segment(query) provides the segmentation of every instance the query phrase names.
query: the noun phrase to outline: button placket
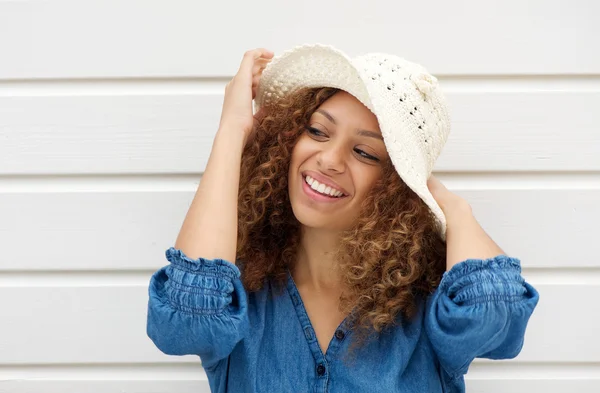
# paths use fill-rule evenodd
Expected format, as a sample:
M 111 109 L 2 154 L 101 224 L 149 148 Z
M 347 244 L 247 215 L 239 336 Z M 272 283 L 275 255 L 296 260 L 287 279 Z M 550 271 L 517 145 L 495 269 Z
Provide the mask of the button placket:
M 321 364 L 318 365 L 316 369 L 317 375 L 322 376 L 326 373 L 326 369 L 325 365 L 321 363 Z
M 315 392 L 327 392 L 329 380 L 330 366 L 328 357 L 333 358 L 338 347 L 341 342 L 334 332 L 334 337 L 326 354 L 322 352 L 318 342 L 313 328 L 295 283 L 291 274 L 288 269 L 288 280 L 287 287 L 292 303 L 301 326 L 302 332 L 310 348 L 315 362 L 314 375 L 316 379 Z M 347 334 L 342 331 L 344 338 Z

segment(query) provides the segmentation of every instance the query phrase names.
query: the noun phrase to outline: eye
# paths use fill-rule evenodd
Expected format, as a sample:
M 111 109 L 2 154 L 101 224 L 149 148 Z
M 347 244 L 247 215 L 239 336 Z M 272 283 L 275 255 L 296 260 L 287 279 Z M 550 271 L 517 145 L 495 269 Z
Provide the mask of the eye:
M 367 153 L 362 150 L 355 148 L 354 151 L 362 157 L 375 162 L 379 162 L 380 161 L 378 158 L 371 155 Z
M 318 129 L 313 127 L 307 126 L 305 127 L 308 133 L 315 137 L 321 138 L 326 137 L 327 137 L 327 135 Z

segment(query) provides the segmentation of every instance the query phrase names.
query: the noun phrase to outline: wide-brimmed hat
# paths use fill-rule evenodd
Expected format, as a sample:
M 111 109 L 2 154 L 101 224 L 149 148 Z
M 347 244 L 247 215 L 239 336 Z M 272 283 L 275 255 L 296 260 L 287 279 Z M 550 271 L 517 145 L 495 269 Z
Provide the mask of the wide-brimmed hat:
M 318 44 L 299 46 L 274 57 L 263 72 L 255 100 L 255 111 L 302 88 L 313 87 L 331 87 L 343 90 L 354 96 L 376 115 L 390 159 L 400 177 L 429 207 L 437 219 L 441 235 L 445 238 L 446 222 L 444 214 L 427 187 L 427 181 L 450 133 L 450 120 L 446 100 L 435 77 L 422 66 L 397 56 L 383 53 L 369 53 L 351 59 L 343 52 L 331 46 Z

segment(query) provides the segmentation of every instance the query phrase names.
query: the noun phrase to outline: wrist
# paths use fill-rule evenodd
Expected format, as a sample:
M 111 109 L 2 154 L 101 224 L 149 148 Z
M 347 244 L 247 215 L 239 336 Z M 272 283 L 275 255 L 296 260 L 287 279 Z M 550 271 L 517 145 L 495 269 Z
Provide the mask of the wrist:
M 461 222 L 474 216 L 471 205 L 465 200 L 461 198 L 456 198 L 455 200 L 449 201 L 446 205 L 442 207 L 443 212 L 446 217 L 447 223 L 449 226 L 457 222 Z
M 243 150 L 246 145 L 246 141 L 244 137 L 240 132 L 236 132 L 227 128 L 219 129 L 217 132 L 213 141 L 213 149 L 221 151 L 221 150 L 225 150 L 232 154 L 240 154 L 241 156 Z
M 224 139 L 228 141 L 236 144 L 239 142 L 245 145 L 247 140 L 247 135 L 241 128 L 230 123 L 223 123 L 220 124 L 216 134 L 216 138 L 220 139 Z
M 236 117 L 232 117 L 230 116 L 221 118 L 218 129 L 221 132 L 225 132 L 234 134 L 240 136 L 244 138 L 249 134 L 252 128 L 253 123 L 249 123 L 244 119 L 239 119 Z

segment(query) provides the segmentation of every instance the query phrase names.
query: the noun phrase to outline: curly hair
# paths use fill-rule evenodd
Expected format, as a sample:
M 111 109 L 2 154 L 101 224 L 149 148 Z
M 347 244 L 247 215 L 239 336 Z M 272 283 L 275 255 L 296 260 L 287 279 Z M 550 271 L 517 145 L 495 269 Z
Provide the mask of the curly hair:
M 445 270 L 446 245 L 438 233 L 435 218 L 425 203 L 402 181 L 389 160 L 384 163 L 382 175 L 361 205 L 360 215 L 353 227 L 342 234 L 340 247 L 336 254 L 344 288 L 339 309 L 349 314 L 351 323 L 356 329 L 359 338 L 380 331 L 399 322 L 398 317 L 411 319 L 418 310 L 418 301 L 434 291 L 438 285 Z M 253 140 L 245 147 L 242 158 L 238 206 L 238 228 L 237 257 L 245 288 L 249 291 L 259 291 L 269 279 L 282 289 L 287 279 L 287 269 L 293 268 L 300 239 L 300 224 L 293 213 L 288 193 L 288 172 L 293 148 L 313 113 L 319 106 L 339 90 L 331 88 L 313 88 L 301 90 L 265 108 L 255 125 Z

